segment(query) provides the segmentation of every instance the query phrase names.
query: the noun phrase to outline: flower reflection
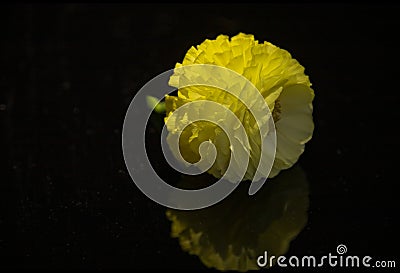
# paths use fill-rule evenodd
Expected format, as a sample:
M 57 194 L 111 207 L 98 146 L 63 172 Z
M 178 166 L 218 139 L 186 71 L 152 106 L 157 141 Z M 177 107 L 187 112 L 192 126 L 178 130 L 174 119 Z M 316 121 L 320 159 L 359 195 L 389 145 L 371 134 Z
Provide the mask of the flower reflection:
M 178 239 L 183 250 L 193 255 L 197 255 L 206 266 L 215 268 L 219 270 L 234 270 L 245 271 L 259 268 L 256 261 L 258 256 L 268 251 L 269 256 L 273 255 L 277 256 L 285 254 L 288 250 L 290 242 L 297 236 L 304 227 L 307 221 L 307 213 L 309 202 L 308 195 L 309 191 L 305 173 L 298 165 L 290 170 L 271 180 L 255 195 L 251 196 L 247 195 L 248 183 L 241 183 L 233 193 L 221 202 L 211 207 L 194 211 L 183 211 L 168 209 L 166 213 L 168 219 L 172 221 L 171 236 Z M 194 185 L 203 187 L 210 183 L 210 175 L 202 175 L 194 177 L 185 176 L 181 183 L 181 188 L 190 188 Z

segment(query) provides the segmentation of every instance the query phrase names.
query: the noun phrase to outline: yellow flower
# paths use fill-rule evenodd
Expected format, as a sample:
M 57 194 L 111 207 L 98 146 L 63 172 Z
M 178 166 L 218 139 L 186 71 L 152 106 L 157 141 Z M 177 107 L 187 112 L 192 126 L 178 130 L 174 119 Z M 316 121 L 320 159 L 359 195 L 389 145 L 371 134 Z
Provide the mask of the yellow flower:
M 311 139 L 314 127 L 312 116 L 312 103 L 314 95 L 309 78 L 304 73 L 304 68 L 286 51 L 268 42 L 260 43 L 251 35 L 240 33 L 230 39 L 224 35 L 220 35 L 214 40 L 206 40 L 195 48 L 191 47 L 186 54 L 182 63 L 177 63 L 175 68 L 195 64 L 211 64 L 228 68 L 242 75 L 250 81 L 259 91 L 271 110 L 276 129 L 277 143 L 275 159 L 269 177 L 275 177 L 281 170 L 289 168 L 296 162 L 304 150 L 305 143 Z M 235 114 L 242 123 L 249 138 L 250 151 L 250 159 L 244 179 L 252 179 L 261 157 L 260 136 L 255 128 L 255 119 L 242 106 L 236 97 L 218 88 L 202 86 L 188 86 L 178 90 L 177 96 L 166 96 L 166 121 L 177 108 L 189 102 L 201 100 L 210 100 L 225 106 Z M 186 127 L 179 139 L 179 148 L 183 158 L 190 163 L 194 163 L 200 160 L 199 147 L 201 143 L 211 141 L 216 147 L 217 153 L 216 160 L 208 172 L 218 178 L 222 177 L 229 163 L 232 147 L 225 133 L 216 125 L 206 121 L 197 121 Z M 174 128 L 180 126 L 179 121 L 175 121 L 167 125 L 170 134 L 174 134 Z M 172 75 L 169 84 L 178 88 L 179 75 Z

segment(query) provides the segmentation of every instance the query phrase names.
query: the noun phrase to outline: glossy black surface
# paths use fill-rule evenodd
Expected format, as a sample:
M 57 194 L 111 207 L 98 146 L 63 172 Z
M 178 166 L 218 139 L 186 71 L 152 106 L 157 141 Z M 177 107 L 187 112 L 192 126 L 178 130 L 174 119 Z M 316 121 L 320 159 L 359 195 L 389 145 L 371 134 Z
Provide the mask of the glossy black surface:
M 232 36 L 239 32 L 252 33 L 260 41 L 267 40 L 289 51 L 306 69 L 315 90 L 314 110 L 315 132 L 298 164 L 306 175 L 309 186 L 309 205 L 307 225 L 292 242 L 287 255 L 324 255 L 335 251 L 337 244 L 345 244 L 351 254 L 389 260 L 398 258 L 398 193 L 397 189 L 399 98 L 399 48 L 396 40 L 400 25 L 399 6 L 370 5 L 366 6 L 337 4 L 321 5 L 158 5 L 94 5 L 60 4 L 56 5 L 9 5 L 1 7 L 0 72 L 0 110 L 2 143 L 1 156 L 6 159 L 0 180 L 1 203 L 0 268 L 27 269 L 49 268 L 54 269 L 206 269 L 197 256 L 189 255 L 181 249 L 177 239 L 170 237 L 171 225 L 165 214 L 166 209 L 146 198 L 132 182 L 124 165 L 121 146 L 121 129 L 125 112 L 136 91 L 151 78 L 175 65 L 191 46 L 222 33 Z M 160 170 L 172 180 L 179 181 L 178 174 L 170 170 L 161 159 L 155 158 Z M 150 129 L 151 154 L 158 155 L 156 130 Z

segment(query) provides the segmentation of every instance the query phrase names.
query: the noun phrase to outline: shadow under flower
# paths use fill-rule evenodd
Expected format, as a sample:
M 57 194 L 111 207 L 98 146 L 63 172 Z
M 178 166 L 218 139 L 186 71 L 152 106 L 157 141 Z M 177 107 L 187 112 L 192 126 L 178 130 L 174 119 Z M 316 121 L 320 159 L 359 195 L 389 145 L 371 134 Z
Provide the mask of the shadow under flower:
M 291 169 L 281 173 L 278 177 L 269 180 L 258 193 L 252 196 L 248 196 L 248 182 L 242 182 L 226 199 L 215 205 L 204 209 L 192 211 L 186 211 L 167 209 L 166 214 L 168 219 L 172 222 L 171 231 L 171 237 L 178 238 L 183 250 L 193 255 L 197 255 L 205 266 L 215 268 L 222 271 L 227 270 L 234 270 L 243 271 L 259 269 L 256 258 L 268 250 L 268 255 L 282 256 L 288 251 L 290 242 L 298 235 L 307 223 L 307 212 L 309 204 L 309 188 L 305 173 L 297 164 Z M 207 174 L 197 176 L 184 176 L 178 185 L 182 188 L 196 188 L 208 186 L 213 178 Z

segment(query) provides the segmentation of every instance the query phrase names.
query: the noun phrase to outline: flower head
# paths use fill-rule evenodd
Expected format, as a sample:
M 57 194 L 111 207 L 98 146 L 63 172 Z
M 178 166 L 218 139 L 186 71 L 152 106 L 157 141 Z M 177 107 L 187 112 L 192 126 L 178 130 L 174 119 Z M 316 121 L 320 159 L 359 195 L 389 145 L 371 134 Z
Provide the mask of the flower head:
M 312 116 L 312 103 L 314 95 L 309 78 L 304 73 L 304 68 L 287 51 L 268 42 L 260 43 L 253 36 L 241 33 L 229 39 L 226 35 L 220 35 L 214 40 L 206 40 L 195 48 L 190 48 L 184 58 L 182 63 L 177 63 L 176 68 L 194 64 L 210 64 L 228 68 L 244 76 L 257 88 L 270 109 L 275 123 L 277 140 L 276 153 L 273 166 L 269 176 L 276 176 L 281 170 L 289 168 L 295 163 L 303 152 L 305 143 L 311 139 L 314 127 Z M 210 100 L 225 106 L 233 112 L 242 123 L 249 138 L 249 162 L 244 179 L 252 179 L 255 173 L 262 153 L 260 136 L 254 118 L 241 104 L 238 98 L 218 88 L 199 86 L 190 86 L 179 88 L 177 96 L 166 96 L 166 121 L 175 110 L 186 103 L 201 100 Z M 218 178 L 222 177 L 227 168 L 231 155 L 230 150 L 235 149 L 229 141 L 225 133 L 215 124 L 205 121 L 197 121 L 186 127 L 179 139 L 179 149 L 184 159 L 189 162 L 194 163 L 200 159 L 199 148 L 201 143 L 209 141 L 215 145 L 217 152 L 216 160 L 208 172 Z M 169 133 L 174 134 L 174 127 L 181 126 L 177 120 L 168 125 Z M 170 80 L 170 85 L 178 87 L 179 75 L 173 75 Z M 240 163 L 240 158 L 234 159 Z

